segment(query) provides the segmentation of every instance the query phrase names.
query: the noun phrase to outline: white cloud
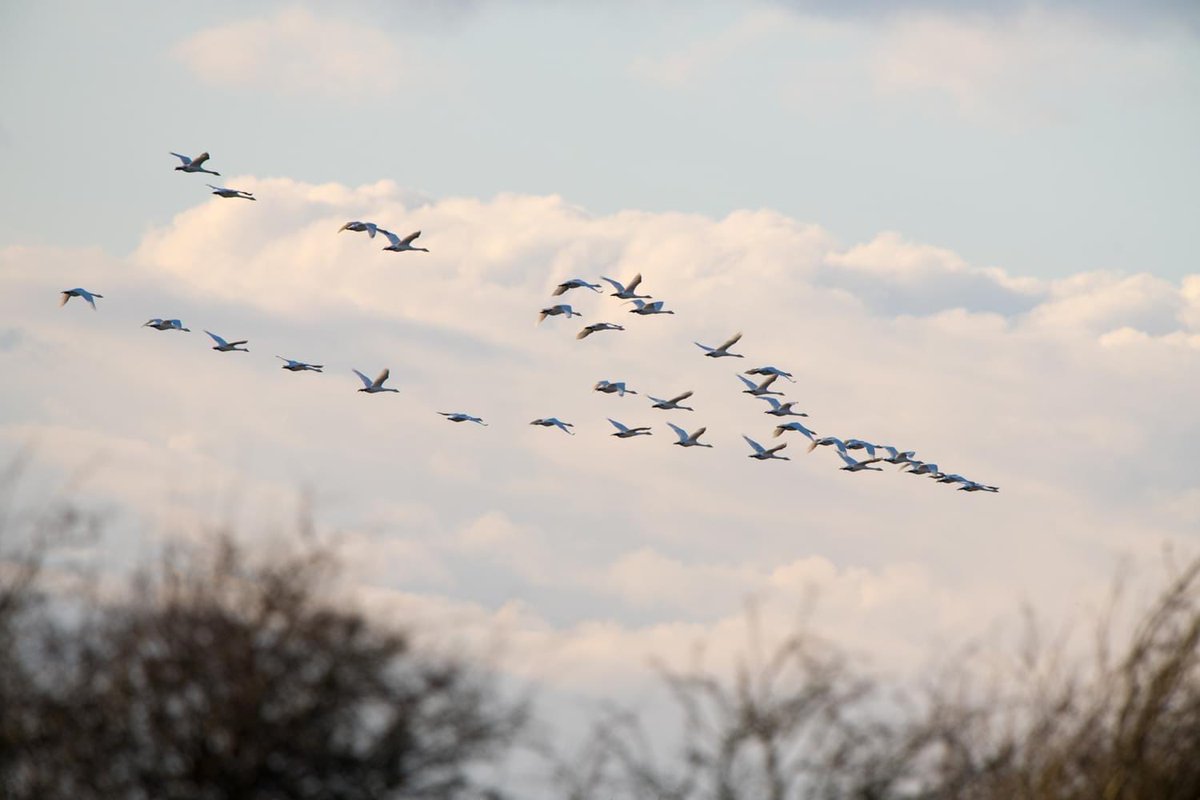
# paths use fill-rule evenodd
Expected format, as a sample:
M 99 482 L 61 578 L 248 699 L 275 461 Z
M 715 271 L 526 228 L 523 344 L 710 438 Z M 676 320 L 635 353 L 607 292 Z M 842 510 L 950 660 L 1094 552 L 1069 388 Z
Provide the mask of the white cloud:
M 317 93 L 331 97 L 367 99 L 394 91 L 413 72 L 414 66 L 393 35 L 369 21 L 357 21 L 341 17 L 320 17 L 301 7 L 289 7 L 266 17 L 251 18 L 203 30 L 178 43 L 172 52 L 200 81 L 213 86 L 253 88 L 294 95 Z
M 680 660 L 702 639 L 724 658 L 744 641 L 743 603 L 755 597 L 772 632 L 792 626 L 815 593 L 814 625 L 883 659 L 913 664 L 930 641 L 972 635 L 1025 597 L 1051 616 L 1072 614 L 1075 598 L 1102 595 L 1118 556 L 1154 556 L 1164 541 L 1194 551 L 1199 430 L 1191 408 L 1200 388 L 1196 341 L 1197 275 L 1176 284 L 1149 276 L 1090 273 L 1047 283 L 968 263 L 951 251 L 888 233 L 846 247 L 819 227 L 765 211 L 740 211 L 723 218 L 630 211 L 595 216 L 556 197 L 421 198 L 388 183 L 349 187 L 243 177 L 259 204 L 207 200 L 147 235 L 132 258 L 117 261 L 98 252 L 24 248 L 0 251 L 0 318 L 18 334 L 5 352 L 6 402 L 0 432 L 6 445 L 40 437 L 42 459 L 67 471 L 106 451 L 109 466 L 94 491 L 152 518 L 159 507 L 199 517 L 222 510 L 206 493 L 244 486 L 244 504 L 289 512 L 294 487 L 313 487 L 320 525 L 345 532 L 349 561 L 374 604 L 439 619 L 455 632 L 507 625 L 518 670 L 582 690 L 637 681 L 649 653 Z M 808 454 L 793 440 L 790 463 L 754 463 L 739 435 L 770 439 L 772 422 L 732 375 L 760 361 L 793 369 L 798 381 L 784 388 L 805 406 L 817 431 L 910 446 L 947 469 L 1002 486 L 1000 495 L 973 496 L 906 474 L 843 474 L 827 449 Z M 566 297 L 591 320 L 621 319 L 628 331 L 575 341 L 580 321 L 534 320 L 554 284 L 565 277 L 637 273 L 678 315 L 640 320 L 611 297 L 576 291 Z M 160 334 L 138 325 L 163 314 L 250 339 L 250 354 L 213 354 L 200 334 Z M 336 229 L 358 217 L 404 231 L 420 228 L 431 253 L 385 254 L 380 241 Z M 740 329 L 747 359 L 733 365 L 702 358 L 691 340 L 712 341 Z M 665 420 L 708 427 L 715 449 L 697 453 L 670 446 Z M 361 395 L 350 367 L 371 371 L 390 365 L 397 395 Z M 696 413 L 651 411 L 643 395 L 695 389 Z M 106 294 L 98 309 L 54 307 L 57 290 L 79 283 Z M 655 426 L 654 436 L 624 442 L 610 437 L 605 416 Z M 616 399 L 589 390 L 598 378 L 624 379 L 641 394 Z M 275 353 L 325 363 L 324 375 L 285 373 Z M 527 425 L 545 414 L 576 422 L 577 437 Z M 435 411 L 480 413 L 490 427 L 452 425 Z

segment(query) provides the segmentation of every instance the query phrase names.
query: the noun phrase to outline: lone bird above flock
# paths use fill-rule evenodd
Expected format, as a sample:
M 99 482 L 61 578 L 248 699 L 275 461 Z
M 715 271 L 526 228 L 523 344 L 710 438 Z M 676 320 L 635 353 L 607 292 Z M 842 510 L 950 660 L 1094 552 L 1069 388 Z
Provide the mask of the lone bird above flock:
M 728 348 L 732 346 L 742 338 L 742 334 L 739 332 L 716 348 L 711 347 L 697 342 L 693 343 L 705 351 L 704 356 L 713 358 L 730 357 L 744 358 L 744 355 L 729 352 Z
M 745 374 L 750 375 L 771 375 L 785 378 L 791 382 L 795 382 L 794 378 L 792 373 L 786 372 L 774 366 L 764 366 L 755 368 L 746 371 Z
M 626 388 L 625 382 L 611 382 L 607 380 L 601 380 L 595 384 L 594 391 L 609 394 L 617 393 L 621 398 L 626 394 L 638 394 L 637 392 Z
M 756 383 L 747 379 L 741 375 L 736 375 L 747 388 L 742 392 L 758 397 L 770 395 L 782 396 L 782 392 L 771 391 L 769 387 L 779 377 L 775 375 L 770 375 L 760 383 Z
M 449 421 L 458 423 L 465 422 L 472 422 L 487 427 L 487 423 L 483 422 L 481 418 L 460 412 L 436 412 L 449 420 Z
M 549 316 L 564 316 L 569 319 L 575 316 L 583 317 L 582 314 L 573 310 L 572 306 L 567 304 L 560 304 L 542 309 L 539 313 L 538 323 L 542 322 Z
M 705 433 L 707 427 L 702 427 L 689 434 L 687 431 L 671 423 L 666 423 L 676 434 L 679 440 L 673 444 L 684 447 L 705 447 L 710 448 L 714 446 L 699 442 L 699 437 Z
M 579 288 L 587 288 L 599 293 L 602 290 L 599 284 L 593 284 L 579 278 L 573 278 L 558 284 L 552 294 L 554 296 L 560 296 L 572 289 Z
M 103 295 L 86 290 L 82 288 L 77 287 L 72 289 L 62 291 L 59 306 L 63 306 L 73 297 L 80 297 L 90 305 L 93 310 L 96 310 L 95 299 L 104 297 Z
M 394 392 L 398 394 L 399 390 L 394 388 L 384 388 L 383 384 L 387 381 L 390 375 L 390 370 L 386 367 L 373 381 L 364 374 L 356 369 L 352 370 L 359 378 L 363 384 L 363 388 L 356 390 L 370 394 L 385 392 Z
M 651 295 L 639 295 L 635 293 L 636 287 L 642 282 L 642 277 L 640 273 L 631 280 L 627 286 L 611 278 L 601 276 L 601 279 L 611 284 L 616 291 L 609 295 L 624 300 L 645 299 L 649 299 Z
M 151 327 L 160 331 L 174 330 L 186 332 L 190 332 L 189 328 L 183 327 L 181 321 L 177 319 L 170 319 L 154 318 L 143 324 L 143 327 Z
M 630 301 L 635 304 L 635 308 L 630 310 L 630 313 L 641 315 L 674 314 L 674 310 L 664 310 L 664 301 L 657 301 L 650 303 L 646 303 L 640 299 L 635 299 Z
M 528 424 L 546 427 L 556 427 L 566 433 L 573 435 L 575 434 L 568 428 L 574 427 L 572 423 L 566 423 L 554 417 L 549 418 L 541 418 L 533 420 Z
M 173 152 L 169 153 L 181 160 L 182 164 L 174 168 L 177 171 L 182 171 L 188 173 L 195 173 L 200 172 L 219 176 L 221 173 L 206 169 L 202 166 L 210 157 L 209 152 L 204 152 L 194 158 Z
M 286 363 L 280 368 L 295 372 L 306 371 L 323 372 L 323 365 L 310 364 L 303 362 L 285 358 L 280 356 L 275 356 Z
M 781 403 L 773 397 L 767 396 L 758 397 L 771 405 L 771 409 L 763 412 L 767 414 L 780 417 L 787 416 L 808 417 L 808 414 L 804 412 L 797 412 L 792 409 L 796 401 L 790 401 L 785 403 Z
M 666 410 L 683 410 L 694 411 L 693 407 L 681 406 L 680 402 L 692 396 L 694 392 L 690 390 L 670 399 L 662 399 L 647 395 L 648 399 L 653 401 L 652 408 Z
M 203 331 L 214 340 L 215 344 L 211 349 L 221 352 L 250 352 L 245 348 L 239 348 L 238 345 L 248 344 L 248 340 L 242 340 L 230 342 L 220 336 L 209 331 Z
M 607 418 L 610 423 L 617 429 L 617 432 L 609 435 L 620 438 L 631 438 L 642 435 L 653 435 L 649 426 L 642 426 L 631 428 L 611 418 Z
M 339 229 L 338 233 L 348 230 L 354 232 L 367 232 L 369 237 L 373 240 L 379 228 L 374 222 L 355 221 L 351 221 L 346 223 Z
M 769 449 L 765 448 L 760 444 L 747 436 L 743 435 L 743 439 L 749 444 L 753 451 L 748 457 L 760 460 L 789 460 L 791 458 L 777 455 L 778 452 L 787 447 L 786 443 L 778 445 Z
M 577 339 L 583 339 L 594 333 L 607 330 L 624 331 L 624 327 L 620 325 L 606 322 L 592 324 L 584 327 L 576 336 Z
M 412 242 L 421 235 L 421 231 L 417 231 L 408 235 L 402 239 L 395 234 L 387 230 L 381 228 L 377 228 L 378 232 L 384 235 L 389 240 L 390 245 L 381 249 L 388 251 L 398 252 L 409 251 L 415 251 L 430 252 L 425 248 L 412 246 Z
M 236 198 L 252 200 L 256 200 L 252 193 L 225 187 L 220 187 L 209 184 L 205 185 L 214 190 L 212 194 L 225 198 Z

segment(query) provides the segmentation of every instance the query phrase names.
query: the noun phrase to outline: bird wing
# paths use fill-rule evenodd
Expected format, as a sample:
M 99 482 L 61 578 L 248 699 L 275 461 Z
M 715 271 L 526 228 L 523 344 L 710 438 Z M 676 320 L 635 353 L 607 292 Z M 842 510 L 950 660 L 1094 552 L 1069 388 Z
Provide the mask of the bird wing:
M 639 311 L 643 309 L 646 305 L 644 301 L 640 299 L 635 298 L 628 302 L 635 304 L 635 310 Z
M 376 387 L 382 387 L 383 383 L 388 380 L 390 374 L 390 370 L 386 367 L 376 378 L 373 385 Z
M 728 340 L 719 346 L 716 350 L 724 350 L 732 346 L 738 342 L 742 337 L 742 332 L 737 333 Z
M 193 166 L 199 166 L 208 160 L 209 160 L 210 156 L 208 152 L 203 152 L 190 161 Z
M 681 428 L 673 424 L 668 422 L 668 426 L 675 432 L 681 443 L 688 441 L 689 436 L 687 432 Z
M 369 222 L 365 224 L 370 239 L 374 239 L 378 230 L 378 226 L 374 223 Z
M 187 166 L 192 163 L 192 159 L 190 157 L 174 152 L 169 153 L 178 158 L 182 161 L 182 166 Z
M 406 245 L 410 244 L 422 234 L 419 230 L 410 234 L 401 241 L 401 243 Z
M 699 347 L 703 350 L 707 352 L 714 352 L 716 348 L 713 348 L 694 341 L 694 344 Z
M 781 404 L 773 397 L 765 396 L 761 396 L 758 398 L 770 404 L 772 410 L 778 410 L 782 408 Z
M 673 403 L 677 403 L 684 400 L 692 396 L 694 392 L 690 390 L 681 394 L 674 398 L 673 398 L 668 402 Z
M 595 331 L 597 329 L 595 327 L 589 325 L 582 329 L 576 336 L 577 339 L 581 339 L 585 338 Z
M 767 452 L 764 447 L 747 436 L 743 435 L 743 439 L 749 444 L 756 454 L 764 454 Z
M 385 229 L 379 228 L 378 232 L 386 237 L 393 246 L 399 245 L 401 242 L 400 238 L 395 234 Z
M 654 312 L 658 312 L 663 309 L 664 301 L 656 301 L 648 304 L 648 309 Z
M 60 307 L 66 304 L 69 300 L 72 295 L 70 291 L 65 291 L 65 290 L 60 293 L 61 295 L 59 303 Z
M 694 442 L 698 441 L 699 437 L 706 432 L 706 427 L 701 427 L 694 432 L 690 435 L 689 439 Z
M 766 451 L 766 455 L 772 455 L 787 447 L 787 443 L 783 443 Z
M 849 466 L 856 466 L 860 463 L 840 449 L 836 451 L 839 457 Z
M 228 346 L 228 342 L 220 336 L 213 333 L 209 331 L 205 330 L 204 332 L 212 338 L 218 345 L 223 347 Z
M 363 373 L 356 369 L 351 370 L 359 377 L 363 384 L 365 388 L 371 388 L 372 382 L 370 378 Z
M 629 428 L 623 424 L 610 418 L 607 418 L 610 423 L 620 432 L 624 433 L 629 431 Z
M 627 291 L 631 292 L 635 290 L 637 286 L 641 283 L 642 279 L 642 275 L 638 272 L 626 287 Z
M 611 284 L 618 293 L 625 293 L 626 289 L 621 283 L 615 280 L 601 275 L 601 279 Z
M 768 388 L 771 384 L 777 380 L 779 376 L 776 374 L 771 374 L 757 386 L 757 389 L 762 390 Z
M 737 376 L 740 381 L 746 386 L 748 390 L 754 390 L 758 388 L 758 385 L 754 382 L 750 380 L 739 374 Z

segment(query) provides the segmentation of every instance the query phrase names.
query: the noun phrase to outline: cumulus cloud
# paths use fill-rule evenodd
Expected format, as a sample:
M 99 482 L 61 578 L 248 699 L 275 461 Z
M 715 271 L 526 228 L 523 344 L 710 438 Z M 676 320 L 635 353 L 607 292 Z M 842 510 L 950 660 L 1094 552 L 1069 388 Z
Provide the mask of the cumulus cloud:
M 397 44 L 396 38 L 373 23 L 340 17 L 321 17 L 300 6 L 281 9 L 270 16 L 250 18 L 206 29 L 187 37 L 173 48 L 173 55 L 201 81 L 212 86 L 252 88 L 293 95 L 316 93 L 337 98 L 365 99 L 395 90 L 414 69 L 408 54 Z
M 42 441 L 43 459 L 68 472 L 103 450 L 112 466 L 95 490 L 136 511 L 213 512 L 212 487 L 279 510 L 310 486 L 322 525 L 344 532 L 364 596 L 393 613 L 419 613 L 451 629 L 507 625 L 513 652 L 554 652 L 520 667 L 575 686 L 642 672 L 642 655 L 681 658 L 698 639 L 726 652 L 742 642 L 744 599 L 758 597 L 773 631 L 783 631 L 810 607 L 814 624 L 877 654 L 915 659 L 930 640 L 975 633 L 1024 597 L 1050 614 L 1073 610 L 1063 599 L 1103 593 L 1118 555 L 1149 556 L 1165 542 L 1194 548 L 1199 428 L 1190 411 L 1200 391 L 1196 321 L 1200 275 L 1174 283 L 1149 276 L 1092 273 L 1039 282 L 891 232 L 845 245 L 820 227 L 768 211 L 739 211 L 724 218 L 629 211 L 597 216 L 556 196 L 422 197 L 388 183 L 351 187 L 242 176 L 259 204 L 205 200 L 147 235 L 129 259 L 88 251 L 25 248 L 0 251 L 0 315 L 23 339 L 6 352 L 5 444 Z M 794 370 L 798 383 L 785 386 L 819 432 L 908 446 L 948 470 L 1002 486 L 1000 495 L 971 496 L 908 474 L 843 474 L 832 454 L 788 439 L 791 463 L 752 462 L 740 434 L 770 441 L 772 424 L 761 402 L 742 395 L 734 372 L 761 362 Z M 534 321 L 557 281 L 574 276 L 627 278 L 640 270 L 646 288 L 678 314 L 641 320 L 612 297 L 577 291 L 566 297 L 591 321 L 622 321 L 629 330 L 576 341 L 579 320 Z M 250 339 L 250 354 L 214 354 L 201 334 L 161 333 L 138 327 L 149 316 L 178 316 L 188 324 Z M 363 217 L 402 232 L 420 229 L 431 253 L 385 253 L 380 241 L 336 229 Z M 733 365 L 702 358 L 692 342 L 720 340 L 738 329 L 747 358 Z M 707 427 L 715 448 L 698 453 L 671 446 L 665 422 Z M 81 283 L 106 295 L 100 310 L 54 306 L 60 288 Z M 350 368 L 371 372 L 388 365 L 399 395 L 362 395 Z M 643 397 L 694 390 L 695 412 L 654 412 Z M 652 436 L 626 442 L 610 437 L 607 417 L 655 427 Z M 327 364 L 324 375 L 283 372 L 275 354 Z M 590 391 L 598 379 L 626 380 L 639 394 L 613 398 Z M 452 425 L 435 412 L 460 410 L 483 415 L 490 427 Z M 576 423 L 576 437 L 527 425 L 550 414 Z

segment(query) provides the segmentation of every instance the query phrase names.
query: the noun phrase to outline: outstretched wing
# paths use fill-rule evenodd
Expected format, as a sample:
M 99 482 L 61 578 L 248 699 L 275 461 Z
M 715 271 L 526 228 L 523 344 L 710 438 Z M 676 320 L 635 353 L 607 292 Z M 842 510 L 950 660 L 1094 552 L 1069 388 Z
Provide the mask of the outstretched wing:
M 351 370 L 357 375 L 362 382 L 365 388 L 371 388 L 373 384 L 372 380 L 367 376 L 363 373 L 355 369 Z
M 716 350 L 724 350 L 732 346 L 738 342 L 742 337 L 742 333 L 738 332 L 728 340 L 719 346 Z
M 682 444 L 687 441 L 689 437 L 688 433 L 686 431 L 672 423 L 668 422 L 667 424 L 675 433 Z
M 408 235 L 408 236 L 401 240 L 401 244 L 405 244 L 406 245 L 410 244 L 422 234 L 419 230 Z
M 694 344 L 703 350 L 707 352 L 714 352 L 716 348 L 710 347 L 694 341 Z
M 374 382 L 373 386 L 377 387 L 382 387 L 383 383 L 387 381 L 389 377 L 390 373 L 390 369 L 386 368 L 377 376 Z
M 776 411 L 780 410 L 783 406 L 774 397 L 766 396 L 761 396 L 758 398 L 770 404 L 772 411 Z
M 747 436 L 743 435 L 743 439 L 749 444 L 756 454 L 766 454 L 767 452 L 765 448 L 758 443 Z M 774 453 L 774 450 L 770 451 Z
M 681 394 L 674 398 L 673 398 L 668 402 L 673 403 L 677 403 L 687 399 L 692 396 L 694 392 L 690 390 Z
M 378 232 L 387 238 L 392 246 L 398 246 L 401 242 L 400 238 L 395 234 L 385 229 L 379 228 Z
M 169 153 L 181 160 L 183 166 L 187 166 L 192 163 L 192 159 L 190 157 L 174 152 Z
M 638 272 L 630 282 L 626 288 L 626 291 L 633 292 L 636 288 L 642 281 L 642 275 Z
M 701 435 L 703 435 L 706 431 L 706 427 L 701 427 L 691 434 L 690 439 L 697 442 Z
M 756 387 L 760 390 L 764 390 L 771 386 L 771 384 L 777 380 L 779 376 L 776 374 L 771 374 Z
M 624 433 L 629 431 L 629 428 L 623 424 L 617 421 L 610 418 L 607 418 L 610 423 L 620 432 Z
M 786 443 L 773 447 L 766 451 L 766 455 L 772 455 L 778 452 L 787 447 Z
M 70 291 L 62 291 L 59 303 L 60 307 L 65 305 L 69 300 L 72 295 Z
M 621 283 L 611 278 L 605 276 L 601 276 L 601 280 L 603 280 L 611 284 L 615 290 L 619 293 L 623 293 L 627 290 Z
M 593 326 L 590 325 L 583 328 L 576 336 L 577 339 L 584 339 L 597 329 Z
M 204 332 L 212 338 L 218 345 L 223 347 L 228 346 L 228 342 L 220 336 L 213 333 L 209 331 L 205 330 Z
M 839 457 L 845 462 L 847 466 L 856 466 L 860 463 L 840 449 L 836 451 Z
M 746 386 L 748 390 L 756 390 L 759 385 L 739 374 L 737 376 L 740 381 Z
M 368 234 L 371 239 L 375 238 L 378 228 L 376 224 L 369 222 L 365 223 L 366 230 Z
M 210 156 L 208 152 L 203 152 L 194 158 L 191 162 L 192 166 L 200 166 L 208 160 L 209 160 Z

